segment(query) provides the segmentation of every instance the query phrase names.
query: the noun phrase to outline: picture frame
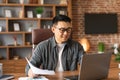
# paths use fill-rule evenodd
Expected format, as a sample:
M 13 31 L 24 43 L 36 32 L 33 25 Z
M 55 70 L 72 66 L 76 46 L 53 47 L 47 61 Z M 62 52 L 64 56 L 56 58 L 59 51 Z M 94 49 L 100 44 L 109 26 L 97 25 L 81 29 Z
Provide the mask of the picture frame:
M 67 0 L 60 0 L 60 4 L 66 4 L 67 6 Z
M 7 9 L 5 11 L 5 17 L 10 17 L 8 18 L 12 17 L 12 15 L 11 10 Z
M 67 15 L 67 11 L 63 10 L 59 10 L 59 14 L 63 15 Z
M 33 11 L 27 11 L 27 17 L 29 18 L 33 18 Z
M 14 26 L 14 31 L 20 31 L 20 28 L 19 23 L 15 23 L 13 24 Z

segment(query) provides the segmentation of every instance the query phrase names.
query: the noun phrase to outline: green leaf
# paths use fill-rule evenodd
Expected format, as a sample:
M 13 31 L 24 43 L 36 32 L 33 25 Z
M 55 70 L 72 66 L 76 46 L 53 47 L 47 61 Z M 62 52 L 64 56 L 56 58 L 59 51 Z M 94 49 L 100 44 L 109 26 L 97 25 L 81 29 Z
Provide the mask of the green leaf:
M 37 14 L 42 14 L 44 10 L 43 11 L 43 7 L 38 7 L 35 9 Z

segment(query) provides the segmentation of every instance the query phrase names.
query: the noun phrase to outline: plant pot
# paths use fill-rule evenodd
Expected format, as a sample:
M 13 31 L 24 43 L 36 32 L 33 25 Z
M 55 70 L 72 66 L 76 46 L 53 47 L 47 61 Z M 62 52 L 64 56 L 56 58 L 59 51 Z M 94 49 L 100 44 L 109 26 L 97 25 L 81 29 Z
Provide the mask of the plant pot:
M 37 14 L 37 18 L 41 18 L 42 15 L 41 14 Z

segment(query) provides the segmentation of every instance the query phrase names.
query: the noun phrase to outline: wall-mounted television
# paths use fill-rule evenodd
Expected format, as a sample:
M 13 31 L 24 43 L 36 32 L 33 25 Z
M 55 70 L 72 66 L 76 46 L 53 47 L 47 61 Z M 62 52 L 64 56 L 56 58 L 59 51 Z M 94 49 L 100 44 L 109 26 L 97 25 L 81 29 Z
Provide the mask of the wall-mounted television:
M 111 34 L 119 32 L 118 31 L 118 25 L 117 14 L 115 13 L 85 13 L 85 17 L 84 15 L 85 21 L 85 34 Z

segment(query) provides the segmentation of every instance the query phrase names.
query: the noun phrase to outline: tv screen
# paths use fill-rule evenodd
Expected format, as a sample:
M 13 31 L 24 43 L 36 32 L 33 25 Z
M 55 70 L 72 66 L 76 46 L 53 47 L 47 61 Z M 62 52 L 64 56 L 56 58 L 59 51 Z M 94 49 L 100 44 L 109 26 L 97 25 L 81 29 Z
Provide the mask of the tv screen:
M 117 14 L 113 13 L 98 13 L 100 14 L 94 13 L 85 13 L 85 34 L 108 34 L 117 33 L 118 28 L 118 24 L 116 23 L 118 23 L 117 18 Z

